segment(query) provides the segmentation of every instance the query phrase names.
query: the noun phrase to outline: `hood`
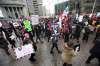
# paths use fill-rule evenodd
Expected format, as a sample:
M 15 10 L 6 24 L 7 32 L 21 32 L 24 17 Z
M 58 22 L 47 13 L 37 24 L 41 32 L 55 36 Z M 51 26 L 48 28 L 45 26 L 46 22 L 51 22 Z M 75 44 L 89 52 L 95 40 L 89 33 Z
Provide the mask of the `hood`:
M 73 48 L 72 47 L 68 47 L 66 44 L 64 47 L 65 50 L 73 50 Z

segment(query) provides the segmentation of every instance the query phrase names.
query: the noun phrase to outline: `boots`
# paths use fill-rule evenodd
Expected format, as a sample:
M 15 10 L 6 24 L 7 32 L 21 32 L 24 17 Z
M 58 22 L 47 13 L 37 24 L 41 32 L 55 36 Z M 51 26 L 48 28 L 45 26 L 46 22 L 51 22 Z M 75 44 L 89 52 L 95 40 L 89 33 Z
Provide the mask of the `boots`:
M 53 51 L 51 49 L 50 54 L 53 54 Z
M 36 55 L 32 53 L 30 58 L 28 59 L 32 62 L 35 62 L 37 60 L 33 57 Z
M 64 63 L 63 66 L 67 66 L 67 63 Z
M 62 53 L 59 49 L 58 52 L 60 55 Z
M 70 64 L 64 63 L 63 66 L 72 66 L 72 64 Z

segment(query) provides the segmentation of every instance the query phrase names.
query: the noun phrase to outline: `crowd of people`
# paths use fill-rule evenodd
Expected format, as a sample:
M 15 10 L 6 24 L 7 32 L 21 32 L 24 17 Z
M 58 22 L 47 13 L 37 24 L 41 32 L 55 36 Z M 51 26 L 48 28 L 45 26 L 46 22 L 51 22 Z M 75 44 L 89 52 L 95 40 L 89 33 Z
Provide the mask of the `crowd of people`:
M 62 19 L 61 26 L 57 23 L 59 22 L 59 18 L 50 18 L 46 19 L 48 18 L 42 20 L 39 24 L 35 25 L 33 25 L 32 26 L 31 21 L 29 18 L 21 17 L 19 22 L 18 20 L 18 23 L 8 22 L 8 23 L 10 27 L 8 28 L 4 28 L 2 24 L 2 22 L 0 22 L 0 48 L 4 49 L 7 54 L 10 55 L 10 53 L 8 51 L 8 45 L 11 44 L 13 49 L 14 48 L 18 46 L 16 46 L 16 38 L 18 38 L 21 42 L 22 39 L 21 45 L 25 44 L 26 43 L 32 42 L 33 47 L 36 53 L 37 50 L 37 42 L 38 44 L 40 40 L 41 43 L 43 43 L 45 42 L 41 39 L 44 38 L 48 38 L 48 43 L 51 39 L 52 45 L 50 52 L 52 54 L 54 53 L 53 50 L 55 48 L 57 49 L 58 53 L 63 53 L 61 54 L 62 56 L 63 62 L 63 66 L 72 66 L 72 62 L 71 64 L 72 58 L 76 55 L 77 55 L 80 50 L 80 37 L 82 37 L 82 40 L 82 41 L 86 43 L 88 42 L 88 37 L 89 39 L 90 34 L 92 34 L 96 33 L 96 35 L 93 41 L 93 43 L 95 43 L 94 47 L 90 50 L 91 56 L 87 59 L 86 63 L 88 64 L 93 58 L 97 58 L 99 61 L 99 66 L 100 64 L 100 44 L 99 46 L 100 42 L 100 27 L 96 28 L 95 26 L 98 24 L 92 25 L 90 21 L 91 21 L 87 15 L 84 16 L 82 21 L 81 22 L 77 20 L 72 16 L 68 15 L 70 16 L 64 16 L 64 19 Z M 63 38 L 62 39 L 64 42 L 64 44 L 62 44 L 63 48 L 63 51 L 60 50 L 60 48 L 58 48 L 58 42 L 59 38 Z M 28 59 L 31 61 L 35 61 L 36 59 L 34 58 L 35 54 L 35 53 L 32 53 L 30 58 Z M 75 44 L 72 42 L 75 38 L 77 43 L 78 44 Z M 6 39 L 4 36 L 5 33 Z M 33 38 L 36 37 L 36 40 Z M 16 36 L 16 37 L 15 39 L 15 34 Z M 4 31 L 4 35 L 3 33 Z M 82 36 L 80 35 L 82 34 Z

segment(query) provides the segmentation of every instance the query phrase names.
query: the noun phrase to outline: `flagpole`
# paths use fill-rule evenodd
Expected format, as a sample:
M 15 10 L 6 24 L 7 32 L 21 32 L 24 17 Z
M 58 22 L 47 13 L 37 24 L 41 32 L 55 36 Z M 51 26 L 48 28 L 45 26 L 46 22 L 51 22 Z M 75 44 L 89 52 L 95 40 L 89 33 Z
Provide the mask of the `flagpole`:
M 94 12 L 95 7 L 96 3 L 96 0 L 94 2 L 94 3 L 92 11 L 92 15 Z

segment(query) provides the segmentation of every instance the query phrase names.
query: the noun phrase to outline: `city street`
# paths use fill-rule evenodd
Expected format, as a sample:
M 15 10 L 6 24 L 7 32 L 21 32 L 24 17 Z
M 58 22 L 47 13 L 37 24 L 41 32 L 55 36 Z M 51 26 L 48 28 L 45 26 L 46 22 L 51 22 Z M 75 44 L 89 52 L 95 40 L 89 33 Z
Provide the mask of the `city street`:
M 0 0 L 0 66 L 100 66 L 100 0 Z M 50 38 L 50 42 L 49 40 Z M 57 45 L 58 43 L 58 47 Z M 52 50 L 53 48 L 53 52 Z
M 58 54 L 58 53 L 55 49 L 54 54 L 50 54 L 50 50 L 51 44 L 46 41 L 48 40 L 44 39 L 44 43 L 43 44 L 39 43 L 37 44 L 38 46 L 38 52 L 36 53 L 36 57 L 37 61 L 33 63 L 28 60 L 29 56 L 27 56 L 18 60 L 13 60 L 15 59 L 11 58 L 11 56 L 8 57 L 4 52 L 3 50 L 0 50 L 0 66 L 62 66 L 61 54 Z M 82 43 L 82 40 L 81 43 L 81 50 L 79 55 L 73 58 L 73 66 L 97 66 L 98 63 L 96 59 L 95 59 L 90 63 L 92 64 L 87 64 L 89 65 L 85 64 L 85 62 L 86 60 L 89 55 L 89 49 L 93 46 L 92 42 L 93 38 L 92 34 L 89 39 L 88 43 Z M 62 46 L 63 40 L 60 39 L 59 42 L 59 46 L 60 50 L 62 50 Z

